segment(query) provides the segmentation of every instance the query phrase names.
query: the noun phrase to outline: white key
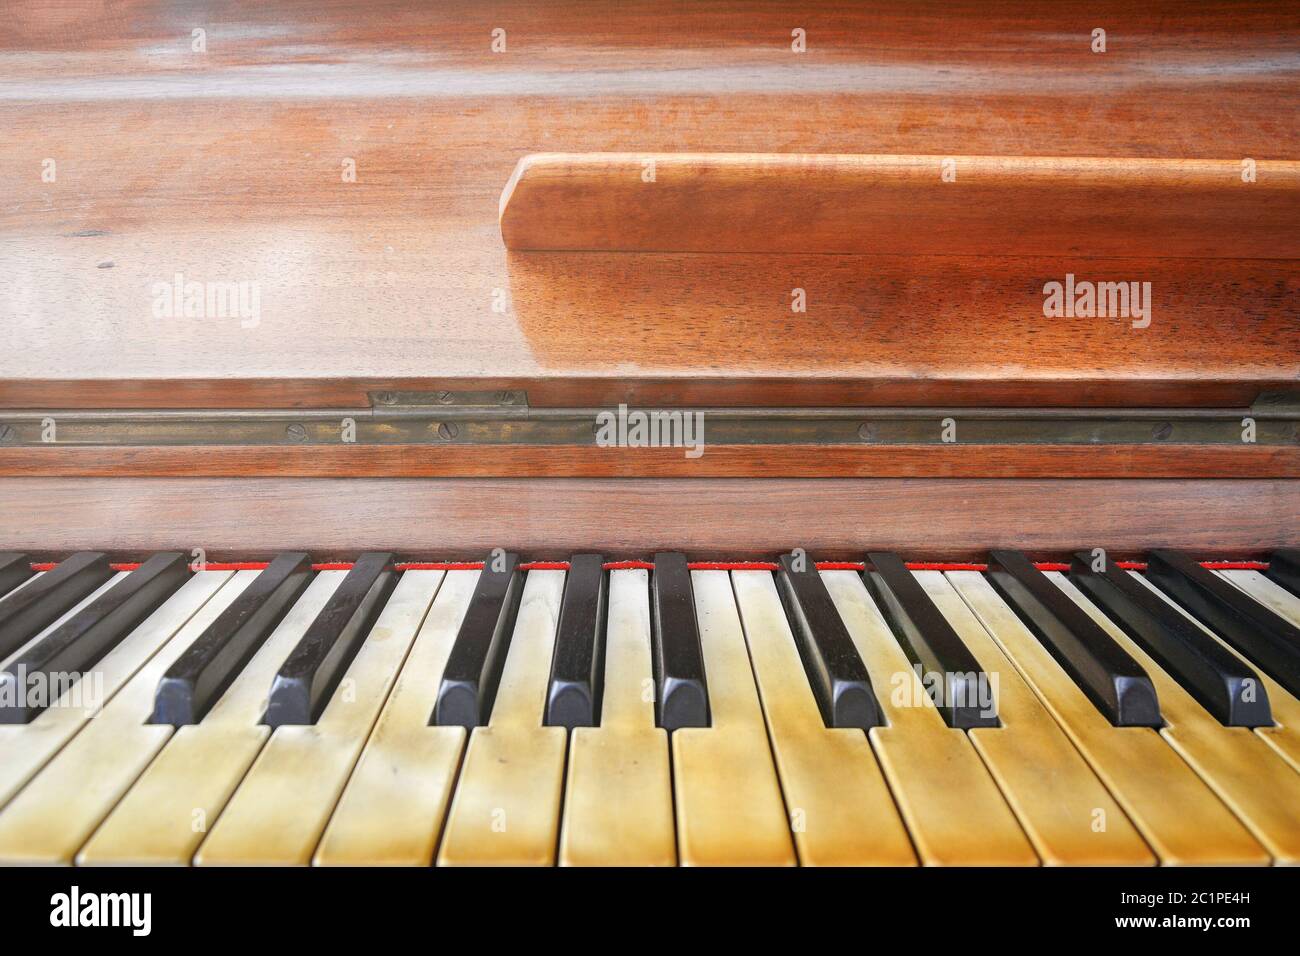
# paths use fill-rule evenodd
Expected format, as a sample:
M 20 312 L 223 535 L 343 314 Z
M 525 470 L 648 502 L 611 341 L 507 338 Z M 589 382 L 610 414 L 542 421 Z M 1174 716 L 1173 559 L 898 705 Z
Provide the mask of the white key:
M 1218 640 L 1225 648 L 1248 664 L 1257 674 L 1268 698 L 1275 726 L 1254 728 L 1254 732 L 1295 769 L 1300 772 L 1300 701 L 1259 668 L 1255 662 L 1251 661 L 1185 610 L 1175 601 L 1137 572 L 1129 573 L 1203 631 Z M 1216 572 L 1251 597 L 1300 625 L 1300 599 L 1256 571 L 1231 570 Z
M 1262 605 L 1296 626 L 1300 628 L 1300 598 L 1258 571 L 1241 569 L 1229 569 L 1215 572 Z
M 345 577 L 346 571 L 325 571 L 318 573 L 278 625 L 200 723 L 179 728 L 78 855 L 78 864 L 189 864 L 205 834 L 218 817 L 270 735 L 270 729 L 260 723 L 274 675 Z
M 448 572 L 319 844 L 313 861 L 318 865 L 430 865 L 460 763 L 467 734 L 462 726 L 430 726 L 444 667 L 477 583 L 479 571 L 459 570 Z
M 1058 571 L 1046 575 L 1097 622 L 1147 673 L 1156 689 L 1164 725 L 1158 732 L 1194 769 L 1279 863 L 1300 864 L 1300 776 L 1249 728 L 1224 726 L 1068 580 Z
M 1150 727 L 1115 727 L 979 572 L 948 572 L 947 577 L 1013 665 L 1087 761 L 1163 863 L 1193 865 L 1266 863 L 1269 855 L 1179 755 Z
M 913 572 L 927 594 L 977 660 L 995 692 L 999 726 L 974 728 L 967 734 L 1023 826 L 1041 859 L 1047 865 L 1153 865 L 1157 860 L 1096 775 L 941 571 Z
M 916 865 L 916 856 L 865 733 L 857 729 L 827 727 L 818 708 L 771 571 L 733 571 L 732 580 L 786 802 L 789 810 L 800 861 L 803 865 Z
M 237 572 L 229 581 L 225 572 L 200 572 L 180 593 L 213 581 L 206 575 L 217 574 L 222 586 L 125 684 L 93 719 L 0 813 L 0 862 L 68 863 L 172 734 L 172 726 L 148 724 L 156 687 L 163 674 L 179 656 L 252 581 L 258 571 Z M 137 632 L 159 626 L 155 622 L 167 619 L 165 604 Z
M 438 865 L 552 865 L 555 861 L 567 741 L 566 728 L 543 726 L 545 701 L 565 578 L 564 571 L 544 570 L 528 572 L 512 638 L 488 725 L 472 731 L 439 852 Z
M 130 572 L 117 572 L 104 583 L 45 628 L 28 640 L 7 657 L 0 659 L 0 669 L 7 667 L 14 660 L 48 634 L 52 632 L 126 576 Z M 39 572 L 8 593 L 14 593 L 34 582 L 46 572 Z
M 868 671 L 888 725 L 871 728 L 869 738 L 923 865 L 1033 865 L 1039 862 L 1017 820 L 964 731 L 947 726 L 856 571 L 824 571 L 820 574 Z
M 39 770 L 47 764 L 128 681 L 229 579 L 231 572 L 205 572 L 193 577 L 96 664 L 88 686 L 73 685 L 57 702 L 26 725 L 0 725 L 0 807 L 4 806 Z
M 680 861 L 686 865 L 793 865 L 797 862 L 790 829 L 729 574 L 725 571 L 691 571 L 691 577 L 704 662 L 711 721 L 710 727 L 677 729 L 671 736 Z
M 571 734 L 560 849 L 560 865 L 670 866 L 676 862 L 672 787 L 667 732 L 655 725 L 648 584 L 649 572 L 642 569 L 613 570 L 609 575 L 604 684 L 599 727 L 575 727 Z
M 322 834 L 443 578 L 441 571 L 405 571 L 316 724 L 278 726 L 195 855 L 195 862 L 202 865 L 309 864 Z

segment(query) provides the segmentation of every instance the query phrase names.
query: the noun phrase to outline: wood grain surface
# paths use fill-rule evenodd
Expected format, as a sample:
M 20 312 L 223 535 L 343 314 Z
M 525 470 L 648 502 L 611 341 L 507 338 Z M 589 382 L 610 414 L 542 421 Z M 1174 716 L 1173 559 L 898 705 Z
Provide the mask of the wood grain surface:
M 914 255 L 1041 256 L 1294 259 L 1300 256 L 1300 162 L 1244 163 L 1242 159 L 1211 160 L 987 156 L 737 153 L 545 153 L 521 158 L 501 196 L 500 221 L 503 242 L 510 250 Z
M 569 445 L 334 445 L 246 447 L 106 446 L 55 446 L 0 449 L 0 476 L 53 477 L 269 477 L 344 478 L 349 477 L 478 478 L 708 478 L 712 477 L 867 478 L 914 477 L 987 478 L 1287 478 L 1300 475 L 1300 446 L 1226 445 L 1082 445 L 1071 447 L 1040 445 L 722 445 L 709 443 L 700 457 L 688 458 L 681 447 L 600 447 Z
M 1300 480 L 1206 480 L 728 479 L 170 479 L 12 478 L 0 483 L 0 506 L 5 516 L 3 547 L 51 556 L 92 547 L 131 557 L 149 550 L 205 548 L 209 559 L 263 557 L 279 550 L 308 549 L 315 559 L 352 558 L 364 550 L 393 550 L 408 556 L 481 558 L 492 547 L 507 547 L 537 559 L 593 550 L 612 557 L 643 557 L 659 550 L 684 550 L 694 557 L 772 556 L 800 545 L 816 559 L 858 557 L 867 549 L 900 551 L 910 558 L 973 559 L 998 546 L 1061 555 L 1079 548 L 1104 547 L 1118 558 L 1156 547 L 1187 548 L 1206 558 L 1255 553 L 1300 542 Z
M 528 387 L 533 403 L 686 403 L 1237 404 L 1300 375 L 1295 263 L 1013 258 L 810 256 L 506 254 L 497 224 L 499 194 L 519 159 L 530 152 L 598 151 L 929 154 L 1293 161 L 1299 157 L 1300 11 L 1293 3 L 1097 3 L 1086 10 L 1026 2 L 784 3 L 629 2 L 599 9 L 571 0 L 547 3 L 374 1 L 360 14 L 353 0 L 195 2 L 180 6 L 133 0 L 115 4 L 10 4 L 0 25 L 0 271 L 1 407 L 355 405 L 369 387 Z M 1152 281 L 1153 324 L 1142 330 L 1121 319 L 1044 319 L 1042 287 L 1070 273 L 1082 279 Z M 250 328 L 236 318 L 155 316 L 153 287 L 180 274 L 188 281 L 257 283 L 260 315 Z M 791 313 L 792 289 L 806 290 L 807 313 Z M 1093 28 L 1107 30 L 1107 52 L 1090 51 Z M 806 30 L 807 53 L 791 51 L 793 29 Z M 492 29 L 506 30 L 506 50 L 492 53 Z M 193 30 L 205 29 L 206 52 L 193 52 Z M 44 159 L 55 160 L 57 180 L 43 182 Z M 344 160 L 355 160 L 356 182 L 343 179 Z

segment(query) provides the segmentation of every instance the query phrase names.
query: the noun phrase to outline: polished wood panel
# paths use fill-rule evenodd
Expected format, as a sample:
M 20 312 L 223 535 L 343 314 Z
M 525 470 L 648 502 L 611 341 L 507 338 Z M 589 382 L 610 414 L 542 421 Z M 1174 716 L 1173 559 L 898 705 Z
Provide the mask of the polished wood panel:
M 0 477 L 300 477 L 304 478 L 389 477 L 449 478 L 466 477 L 714 478 L 745 477 L 834 478 L 956 477 L 961 478 L 1187 478 L 1229 476 L 1236 478 L 1285 478 L 1300 474 L 1300 446 L 1152 445 L 1079 446 L 1011 445 L 709 445 L 699 458 L 687 458 L 682 448 L 639 448 L 533 445 L 360 446 L 167 447 L 50 446 L 0 450 Z
M 510 250 L 661 252 L 922 255 L 940 249 L 972 255 L 1057 255 L 1296 259 L 1300 254 L 1294 226 L 1300 215 L 1300 162 L 1243 163 L 1241 159 L 1199 160 L 996 156 L 738 153 L 705 153 L 540 153 L 522 157 L 501 194 L 500 223 L 503 240 Z
M 108 18 L 94 5 L 19 5 L 0 31 L 6 74 L 0 81 L 1 272 L 7 280 L 0 402 L 5 407 L 363 405 L 367 388 L 527 386 L 535 405 L 638 400 L 659 403 L 1241 404 L 1300 375 L 1294 264 L 962 258 L 939 246 L 924 257 L 506 254 L 497 225 L 499 193 L 521 155 L 549 150 L 956 154 L 1286 160 L 1300 158 L 1300 130 L 1279 107 L 1300 92 L 1295 56 L 1300 13 L 1289 3 L 1093 4 L 1087 22 L 1063 7 L 1005 0 L 910 4 L 625 2 L 599 16 L 573 0 L 541 4 L 376 0 L 361 17 L 349 0 L 166 6 L 130 2 Z M 1116 319 L 1045 320 L 1041 288 L 1071 272 L 1080 278 L 1152 281 L 1153 323 L 1143 330 Z M 153 285 L 185 280 L 258 282 L 260 321 L 153 316 Z M 207 28 L 207 53 L 190 52 L 190 29 Z M 1093 25 L 1108 30 L 1107 53 L 1090 51 Z M 790 312 L 793 288 L 806 289 L 808 313 Z M 807 30 L 807 53 L 790 51 L 793 28 Z M 506 52 L 491 52 L 493 27 L 508 31 Z M 57 182 L 40 179 L 45 158 L 57 161 Z M 356 182 L 342 181 L 343 159 L 356 160 Z M 493 312 L 494 290 L 505 292 L 506 312 Z
M 246 557 L 290 549 L 310 550 L 317 560 L 369 550 L 479 558 L 490 547 L 507 546 L 534 557 L 597 551 L 613 558 L 675 549 L 699 556 L 775 555 L 796 542 L 817 555 L 859 557 L 869 547 L 923 557 L 984 555 L 990 547 L 1010 547 L 1034 551 L 1103 547 L 1117 556 L 1156 547 L 1186 548 L 1211 556 L 1262 551 L 1300 541 L 1299 480 L 967 480 L 963 479 L 789 480 L 607 480 L 155 479 L 11 479 L 0 485 L 5 518 L 0 546 L 49 556 L 92 547 L 133 555 L 152 549 L 206 548 L 209 557 Z

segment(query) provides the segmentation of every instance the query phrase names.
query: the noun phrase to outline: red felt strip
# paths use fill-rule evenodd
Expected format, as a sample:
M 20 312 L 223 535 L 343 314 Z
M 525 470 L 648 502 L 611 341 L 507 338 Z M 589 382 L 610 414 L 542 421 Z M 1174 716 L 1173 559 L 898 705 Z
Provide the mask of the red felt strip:
M 779 568 L 775 562 L 753 561 L 701 561 L 688 563 L 689 570 L 719 570 L 730 571 L 763 570 L 774 571 Z M 394 570 L 480 570 L 485 566 L 483 561 L 445 562 L 396 562 Z M 980 563 L 938 562 L 907 562 L 905 566 L 912 571 L 988 571 L 988 565 Z M 1209 570 L 1268 570 L 1269 562 L 1216 560 L 1198 562 Z M 265 561 L 243 562 L 209 562 L 203 567 L 211 571 L 265 570 L 269 563 Z M 653 569 L 653 562 L 642 560 L 623 560 L 603 563 L 604 570 Z M 839 561 L 823 561 L 814 563 L 817 570 L 865 570 L 865 562 Z M 535 561 L 519 564 L 520 570 L 570 570 L 568 561 Z M 314 571 L 350 570 L 355 565 L 351 562 L 328 562 L 311 565 Z M 1069 571 L 1070 564 L 1057 562 L 1035 562 L 1034 567 L 1041 571 Z M 1118 561 L 1114 564 L 1121 569 L 1143 571 L 1147 570 L 1147 563 L 1139 561 Z M 110 568 L 115 571 L 133 571 L 141 567 L 139 562 L 110 563 Z M 34 572 L 51 571 L 57 562 L 33 562 L 30 566 Z

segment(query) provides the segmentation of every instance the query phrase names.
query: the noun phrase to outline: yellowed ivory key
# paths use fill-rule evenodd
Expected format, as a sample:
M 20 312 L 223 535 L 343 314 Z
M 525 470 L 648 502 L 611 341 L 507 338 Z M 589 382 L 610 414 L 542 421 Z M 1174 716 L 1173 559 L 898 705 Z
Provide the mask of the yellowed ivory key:
M 479 577 L 479 571 L 449 570 L 323 835 L 313 861 L 318 865 L 430 865 L 462 756 L 467 731 L 461 726 L 430 726 L 443 670 Z
M 1254 732 L 1278 752 L 1295 770 L 1300 771 L 1300 701 L 1252 663 L 1266 691 L 1274 720 L 1274 727 L 1256 727 Z M 1225 570 L 1215 572 L 1251 597 L 1300 628 L 1300 599 L 1258 572 L 1251 570 Z M 1196 623 L 1240 657 L 1238 652 L 1197 620 Z M 1163 596 L 1163 592 L 1148 585 Z M 1135 575 L 1146 584 L 1145 578 Z M 1176 607 L 1175 601 L 1165 598 Z
M 135 669 L 183 623 L 185 618 L 176 609 L 187 609 L 191 614 L 204 599 L 199 593 L 210 594 L 220 582 L 212 581 L 210 590 L 192 589 L 165 615 L 156 615 L 159 621 L 145 622 L 121 643 L 131 647 L 123 654 L 110 653 L 95 667 L 91 682 L 79 680 L 54 703 L 28 724 L 0 724 L 0 808 L 65 744 L 74 736 Z M 118 573 L 0 663 L 4 667 L 118 582 L 126 573 Z M 42 578 L 41 571 L 8 593 L 14 593 Z M 173 625 L 170 631 L 154 626 L 164 621 Z M 123 661 L 130 661 L 129 670 L 122 666 Z
M 319 572 L 201 723 L 180 727 L 76 857 L 79 864 L 187 864 L 270 736 L 270 729 L 260 723 L 274 675 L 346 575 L 345 571 Z
M 795 865 L 796 855 L 729 576 L 726 571 L 691 571 L 712 723 L 708 728 L 682 728 L 671 733 L 680 861 L 688 865 Z
M 676 860 L 672 789 L 667 732 L 655 725 L 654 686 L 651 674 L 651 644 L 647 570 L 629 569 L 610 571 L 604 688 L 599 727 L 575 727 L 571 736 L 560 850 L 560 865 L 673 865 Z
M 888 725 L 871 729 L 869 737 L 921 859 L 925 865 L 1035 865 L 1038 861 L 1026 836 L 965 733 L 946 725 L 869 595 L 861 578 L 853 571 L 823 571 L 822 577 L 871 677 Z
M 1001 726 L 972 728 L 969 735 L 1044 863 L 1059 865 L 1153 865 L 1157 859 L 1083 758 L 940 571 L 921 571 L 914 575 L 996 686 L 997 711 Z
M 1178 754 L 1150 727 L 1114 727 L 978 572 L 947 572 L 948 579 L 1085 758 L 1164 864 L 1268 863 L 1268 854 Z
M 765 571 L 732 571 L 733 584 L 801 864 L 806 865 L 915 865 L 917 859 L 865 733 L 861 730 L 827 728 L 812 693 L 771 572 Z
M 565 728 L 543 726 L 546 693 L 565 576 L 564 571 L 542 570 L 528 572 L 512 638 L 488 725 L 473 729 L 438 855 L 438 865 L 552 865 L 555 861 L 567 741 Z
M 1300 864 L 1300 776 L 1250 728 L 1225 726 L 1217 720 L 1063 575 L 1051 571 L 1047 576 L 1084 610 L 1134 658 L 1154 683 L 1165 724 L 1158 733 L 1185 759 L 1279 863 Z
M 403 574 L 316 724 L 277 727 L 197 852 L 195 862 L 202 865 L 309 864 L 326 825 L 442 579 L 441 571 L 408 571 Z
M 0 814 L 0 862 L 69 863 L 91 834 L 172 735 L 172 726 L 148 724 L 156 687 L 164 672 L 242 592 L 257 575 L 257 571 L 239 571 L 231 578 L 227 572 L 200 572 L 196 578 L 213 573 L 220 587 L 147 663 L 134 674 L 98 714 L 18 794 Z M 196 587 L 194 580 L 181 589 Z

